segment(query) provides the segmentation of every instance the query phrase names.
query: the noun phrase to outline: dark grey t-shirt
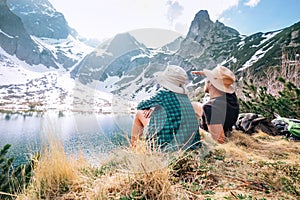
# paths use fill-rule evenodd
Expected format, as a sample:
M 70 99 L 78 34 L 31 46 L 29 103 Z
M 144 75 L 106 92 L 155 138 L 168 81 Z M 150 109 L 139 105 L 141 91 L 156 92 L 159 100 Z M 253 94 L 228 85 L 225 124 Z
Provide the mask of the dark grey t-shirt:
M 223 126 L 224 132 L 232 131 L 232 127 L 236 122 L 238 118 L 239 110 L 239 106 L 236 94 L 235 93 L 231 94 L 225 92 L 222 96 L 211 99 L 206 103 L 203 106 L 203 112 L 201 125 L 204 130 L 208 131 L 207 125 L 214 124 L 222 124 Z

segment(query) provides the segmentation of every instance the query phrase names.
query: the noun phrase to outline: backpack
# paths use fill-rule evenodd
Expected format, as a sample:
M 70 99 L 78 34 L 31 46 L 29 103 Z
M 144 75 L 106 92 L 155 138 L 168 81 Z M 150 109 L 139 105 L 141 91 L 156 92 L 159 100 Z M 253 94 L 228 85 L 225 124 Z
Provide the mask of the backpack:
M 269 120 L 261 115 L 254 113 L 240 113 L 238 119 L 236 123 L 236 129 L 244 132 L 251 135 L 254 133 L 258 132 L 260 130 L 270 135 L 272 135 L 274 136 L 278 134 L 278 130 L 276 126 Z
M 291 137 L 294 139 L 300 140 L 300 120 L 296 119 L 287 118 L 283 117 L 281 117 L 277 114 L 275 114 L 275 116 L 276 118 L 272 120 L 272 122 L 278 129 L 280 133 L 287 136 L 287 137 Z

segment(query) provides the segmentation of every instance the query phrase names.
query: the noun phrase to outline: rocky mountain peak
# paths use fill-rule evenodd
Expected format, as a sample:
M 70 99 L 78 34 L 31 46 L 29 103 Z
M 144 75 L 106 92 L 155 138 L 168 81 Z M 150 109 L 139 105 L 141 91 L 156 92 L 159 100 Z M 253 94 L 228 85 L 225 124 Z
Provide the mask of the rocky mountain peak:
M 210 18 L 207 10 L 200 10 L 197 14 L 196 12 L 195 19 L 204 20 L 202 21 L 208 20 L 209 22 Z
M 189 31 L 187 35 L 187 38 L 195 39 L 197 36 L 197 38 L 201 38 L 205 37 L 212 28 L 214 23 L 211 21 L 208 12 L 205 10 L 201 10 L 196 14 L 194 19 L 191 24 Z
M 145 45 L 144 45 L 140 43 L 132 36 L 128 33 L 120 33 L 122 34 L 117 34 L 113 39 L 109 40 L 102 45 L 101 45 L 97 48 L 106 49 L 107 52 L 111 53 L 116 57 L 117 57 L 125 53 L 142 48 L 146 48 Z
M 200 42 L 205 39 L 214 37 L 214 35 L 218 35 L 220 36 L 224 35 L 230 37 L 239 35 L 239 32 L 232 28 L 226 26 L 218 20 L 214 23 L 210 18 L 208 12 L 205 10 L 201 10 L 196 14 L 194 19 L 191 24 L 189 31 L 186 38 L 194 40 L 198 42 Z
M 179 55 L 185 57 L 191 56 L 201 58 L 199 61 L 201 60 L 204 62 L 195 63 L 204 66 L 212 67 L 226 58 L 220 55 L 216 52 L 220 49 L 228 49 L 228 41 L 234 39 L 235 39 L 239 36 L 239 32 L 231 28 L 226 26 L 222 23 L 218 21 L 215 22 L 211 21 L 208 12 L 205 10 L 201 10 L 196 14 L 194 19 L 191 24 L 189 31 L 186 37 L 181 44 L 181 48 L 178 52 Z M 237 45 L 238 41 L 237 39 L 235 45 Z

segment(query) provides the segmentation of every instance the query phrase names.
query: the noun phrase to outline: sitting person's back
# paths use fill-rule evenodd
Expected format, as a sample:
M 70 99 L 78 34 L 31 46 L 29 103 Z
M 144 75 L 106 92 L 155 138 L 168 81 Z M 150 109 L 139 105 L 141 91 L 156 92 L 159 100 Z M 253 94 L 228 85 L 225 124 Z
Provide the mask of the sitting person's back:
M 143 110 L 154 106 L 154 110 L 152 114 L 148 125 L 144 128 L 144 133 L 147 139 L 151 141 L 153 138 L 156 142 L 156 145 L 165 148 L 168 146 L 167 148 L 176 148 L 189 147 L 198 140 L 199 143 L 198 122 L 195 116 L 194 111 L 189 99 L 186 94 L 181 94 L 172 92 L 165 89 L 163 89 L 150 99 L 151 100 L 141 102 L 136 109 Z
M 203 129 L 208 131 L 208 126 L 207 128 L 208 123 L 211 124 L 221 124 L 223 125 L 223 129 L 225 134 L 230 131 L 232 131 L 233 126 L 237 120 L 239 112 L 239 106 L 236 94 L 235 93 L 229 94 L 231 93 L 222 93 L 222 95 L 217 97 L 212 98 L 207 102 L 203 105 L 203 109 L 204 113 L 202 116 L 202 121 L 201 125 Z
M 192 105 L 186 93 L 185 85 L 187 80 L 186 72 L 181 68 L 177 66 L 168 66 L 166 70 L 158 75 L 157 80 L 158 82 L 163 88 L 158 91 L 154 96 L 147 100 L 140 102 L 137 107 L 138 112 L 145 112 L 142 110 L 153 110 L 150 117 L 150 120 L 145 120 L 143 114 L 139 114 L 137 113 L 133 127 L 132 136 L 132 143 L 134 143 L 136 139 L 143 135 L 155 148 L 166 150 L 189 149 L 198 147 L 201 145 L 200 140 L 200 136 L 198 132 L 198 122 Z

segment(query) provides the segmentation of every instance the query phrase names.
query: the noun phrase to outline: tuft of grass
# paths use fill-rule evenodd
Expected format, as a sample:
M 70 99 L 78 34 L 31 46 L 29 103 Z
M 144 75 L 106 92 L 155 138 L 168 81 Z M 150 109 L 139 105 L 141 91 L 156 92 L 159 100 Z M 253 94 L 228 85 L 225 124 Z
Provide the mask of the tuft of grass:
M 67 155 L 64 149 L 63 143 L 57 138 L 49 138 L 48 143 L 45 143 L 42 149 L 41 154 L 39 159 L 34 160 L 34 171 L 31 183 L 26 191 L 26 194 L 19 195 L 18 199 L 55 199 L 61 197 L 66 193 L 70 192 L 70 188 L 78 181 L 79 177 L 79 169 L 84 168 L 87 162 L 83 159 L 76 159 L 71 157 Z
M 102 191 L 97 196 L 106 199 L 106 198 L 119 199 L 172 199 L 173 194 L 174 192 L 171 186 L 171 183 L 169 179 L 170 175 L 170 170 L 168 167 L 168 161 L 166 155 L 158 151 L 153 151 L 147 147 L 146 143 L 142 141 L 138 141 L 137 145 L 133 148 L 124 148 L 116 150 L 113 154 L 113 157 L 109 163 L 110 167 L 110 172 L 107 173 L 97 181 L 101 182 L 98 185 L 98 191 Z

